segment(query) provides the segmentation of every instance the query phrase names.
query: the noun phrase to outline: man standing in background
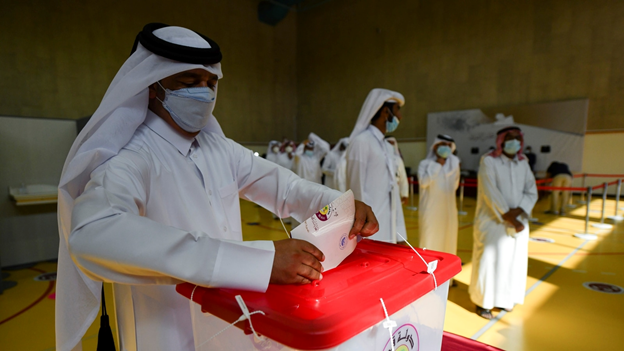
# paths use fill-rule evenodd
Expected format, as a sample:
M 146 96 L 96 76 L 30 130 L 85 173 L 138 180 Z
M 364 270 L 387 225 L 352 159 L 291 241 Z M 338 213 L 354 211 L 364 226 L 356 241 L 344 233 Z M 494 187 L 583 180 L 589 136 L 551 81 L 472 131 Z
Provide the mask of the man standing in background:
M 400 93 L 384 89 L 373 89 L 368 95 L 362 107 L 354 129 L 350 136 L 350 142 L 347 152 L 347 188 L 353 191 L 355 198 L 371 206 L 379 222 L 379 232 L 371 238 L 376 240 L 397 243 L 396 228 L 405 228 L 396 174 L 394 148 L 384 138 L 385 133 L 392 133 L 398 126 L 401 119 L 400 109 L 404 104 L 404 97 Z M 406 236 L 404 232 L 400 235 Z
M 277 158 L 277 164 L 289 170 L 293 170 L 294 157 L 294 153 L 296 145 L 293 141 L 286 139 L 281 143 L 280 152 Z
M 448 135 L 438 135 L 430 149 L 426 159 L 420 162 L 418 170 L 419 194 L 419 230 L 420 238 L 419 247 L 455 254 L 457 250 L 458 220 L 458 214 L 455 194 L 459 184 L 460 174 L 459 159 L 451 153 L 456 149 L 454 140 Z
M 322 180 L 321 161 L 330 150 L 330 145 L 314 133 L 310 133 L 308 139 L 301 143 L 297 148 L 295 155 L 295 173 L 304 179 L 320 184 L 322 184 Z
M 550 165 L 547 170 L 547 179 L 553 178 L 552 179 L 551 187 L 570 187 L 573 180 L 572 173 L 569 169 L 569 166 L 565 163 L 554 161 Z M 569 190 L 554 190 L 551 194 L 551 209 L 545 213 L 549 213 L 562 216 L 566 214 L 566 206 L 568 205 L 570 192 Z
M 278 141 L 274 140 L 270 141 L 267 149 L 266 158 L 269 162 L 270 161 L 276 164 L 278 159 L 280 150 L 280 144 Z
M 476 313 L 483 318 L 492 319 L 492 309 L 496 307 L 510 312 L 515 305 L 523 303 L 525 294 L 528 260 L 529 216 L 538 198 L 535 179 L 526 159 L 522 153 L 523 135 L 520 128 L 511 126 L 497 132 L 496 149 L 481 159 L 478 175 L 478 187 L 477 204 L 473 234 L 472 276 L 469 291 L 471 299 L 476 305 Z

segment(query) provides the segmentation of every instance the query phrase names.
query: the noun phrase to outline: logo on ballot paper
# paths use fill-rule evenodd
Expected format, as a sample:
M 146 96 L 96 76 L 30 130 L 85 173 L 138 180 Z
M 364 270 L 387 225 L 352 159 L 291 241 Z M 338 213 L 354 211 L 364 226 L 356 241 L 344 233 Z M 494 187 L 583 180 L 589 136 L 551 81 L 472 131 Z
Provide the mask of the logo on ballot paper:
M 324 207 L 318 212 L 317 211 L 316 216 L 319 220 L 323 221 L 327 221 L 330 218 L 332 214 L 335 210 L 331 204 Z
M 393 334 L 392 339 L 394 343 L 394 351 L 419 351 L 419 340 L 418 333 L 416 329 L 413 325 L 409 324 L 405 324 L 398 328 Z M 392 351 L 392 347 L 390 338 L 384 347 L 383 351 Z

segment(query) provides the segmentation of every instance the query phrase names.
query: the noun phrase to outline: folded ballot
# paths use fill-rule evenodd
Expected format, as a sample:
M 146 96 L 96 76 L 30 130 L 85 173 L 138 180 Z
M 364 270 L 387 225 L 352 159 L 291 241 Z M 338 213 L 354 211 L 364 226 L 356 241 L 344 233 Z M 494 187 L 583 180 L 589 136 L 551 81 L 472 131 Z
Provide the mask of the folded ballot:
M 357 244 L 357 238 L 349 239 L 348 235 L 353 225 L 354 221 L 355 209 L 354 196 L 351 190 L 348 191 L 323 208 L 291 231 L 292 238 L 309 241 L 324 253 L 326 259 L 322 263 L 325 272 L 336 267 L 348 256 L 353 252 Z

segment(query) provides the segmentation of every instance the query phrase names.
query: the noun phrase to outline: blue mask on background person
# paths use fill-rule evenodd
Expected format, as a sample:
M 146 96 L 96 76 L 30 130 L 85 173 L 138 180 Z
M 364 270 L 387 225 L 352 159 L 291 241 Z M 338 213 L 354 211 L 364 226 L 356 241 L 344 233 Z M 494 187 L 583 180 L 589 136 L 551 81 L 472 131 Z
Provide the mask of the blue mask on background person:
M 441 145 L 437 148 L 436 153 L 439 157 L 440 157 L 445 159 L 449 157 L 449 156 L 452 152 L 450 147 L 446 145 Z
M 179 89 L 174 91 L 164 88 L 159 81 L 158 83 L 165 92 L 165 97 L 164 101 L 160 100 L 164 107 L 170 114 L 175 123 L 187 132 L 198 132 L 206 126 L 212 113 L 216 99 L 216 92 L 208 87 L 196 87 Z
M 397 128 L 400 122 L 398 118 L 395 115 L 394 116 L 390 110 L 390 114 L 393 116 L 392 121 L 387 121 L 386 119 L 386 133 L 390 133 L 394 132 Z
M 504 147 L 503 149 L 506 154 L 511 155 L 515 155 L 521 148 L 521 142 L 516 139 L 512 139 L 514 140 L 509 140 L 504 143 Z
M 308 157 L 313 157 L 314 155 L 314 151 L 312 150 L 305 150 L 305 155 L 310 156 Z

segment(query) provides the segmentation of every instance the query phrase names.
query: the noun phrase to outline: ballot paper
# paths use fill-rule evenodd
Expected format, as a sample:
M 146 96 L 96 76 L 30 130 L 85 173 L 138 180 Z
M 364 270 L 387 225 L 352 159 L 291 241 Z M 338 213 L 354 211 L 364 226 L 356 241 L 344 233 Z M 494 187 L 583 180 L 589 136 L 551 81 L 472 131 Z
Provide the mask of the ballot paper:
M 347 257 L 353 252 L 357 244 L 357 238 L 349 239 L 349 234 L 354 222 L 355 209 L 354 196 L 351 190 L 348 191 L 320 210 L 291 231 L 292 237 L 310 242 L 323 252 L 325 259 L 322 263 L 325 272 L 336 267 Z

